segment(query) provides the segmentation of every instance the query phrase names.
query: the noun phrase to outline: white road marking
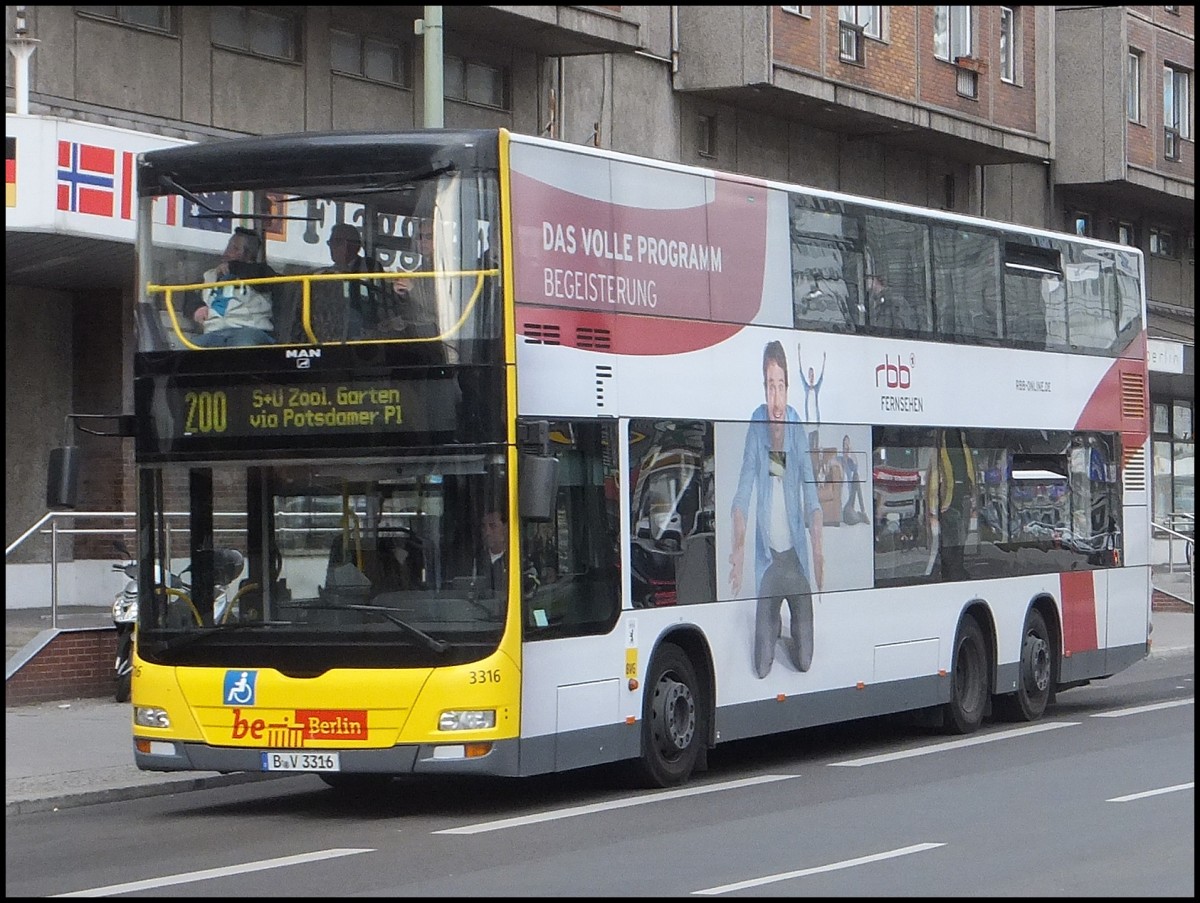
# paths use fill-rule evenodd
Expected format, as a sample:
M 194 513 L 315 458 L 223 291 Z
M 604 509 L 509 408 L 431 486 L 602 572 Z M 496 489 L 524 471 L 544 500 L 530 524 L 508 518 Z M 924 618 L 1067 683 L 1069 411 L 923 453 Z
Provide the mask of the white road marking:
M 815 867 L 762 877 L 700 890 L 692 891 L 693 895 L 717 895 L 811 875 L 846 869 L 938 848 L 945 845 L 944 843 L 922 843 L 899 849 Z
M 1163 794 L 1181 791 L 1190 789 L 1194 789 L 1194 782 L 1188 782 L 1186 783 L 1147 791 L 1109 799 L 1107 802 L 1125 802 L 1134 801 Z
M 1015 729 L 1002 731 L 900 751 L 838 762 L 828 763 L 830 767 L 858 767 L 877 764 L 948 751 L 955 749 L 1019 737 L 1070 726 L 1078 726 L 1079 722 L 1052 722 Z
M 1177 700 L 1140 706 L 1107 712 L 1095 713 L 1090 717 L 1101 718 L 1116 718 L 1185 705 L 1194 705 L 1194 698 L 1190 699 Z
M 208 869 L 114 885 L 55 895 L 59 897 L 96 897 L 135 892 L 241 874 L 314 862 L 374 851 L 373 849 L 344 848 L 324 850 L 231 866 Z
M 606 802 L 555 810 L 431 832 L 435 834 L 467 835 L 483 833 L 600 812 L 656 803 L 676 799 L 798 778 L 798 774 L 769 775 L 703 786 L 690 787 L 617 799 Z

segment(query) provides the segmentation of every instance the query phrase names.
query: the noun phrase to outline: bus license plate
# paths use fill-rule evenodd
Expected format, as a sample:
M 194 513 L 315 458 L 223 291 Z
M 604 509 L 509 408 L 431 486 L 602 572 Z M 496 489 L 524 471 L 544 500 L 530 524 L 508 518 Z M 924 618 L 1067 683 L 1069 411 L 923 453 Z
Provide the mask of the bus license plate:
M 262 771 L 268 771 L 336 772 L 340 771 L 339 752 L 292 752 L 261 752 Z

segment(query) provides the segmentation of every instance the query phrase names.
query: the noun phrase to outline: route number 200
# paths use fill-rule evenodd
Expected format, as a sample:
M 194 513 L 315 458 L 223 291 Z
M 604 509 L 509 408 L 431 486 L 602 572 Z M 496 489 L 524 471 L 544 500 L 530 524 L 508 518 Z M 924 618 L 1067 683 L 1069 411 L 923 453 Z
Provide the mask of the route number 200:
M 184 432 L 205 434 L 212 433 L 223 433 L 227 428 L 227 417 L 228 407 L 226 393 L 220 390 L 213 391 L 189 391 L 184 395 L 187 408 Z

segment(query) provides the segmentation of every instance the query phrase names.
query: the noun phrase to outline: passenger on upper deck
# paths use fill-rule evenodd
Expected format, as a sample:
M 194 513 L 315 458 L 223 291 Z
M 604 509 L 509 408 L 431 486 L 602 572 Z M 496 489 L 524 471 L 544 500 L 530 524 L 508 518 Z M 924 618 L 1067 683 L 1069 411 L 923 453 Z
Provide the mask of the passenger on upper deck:
M 376 337 L 413 338 L 430 338 L 438 335 L 437 310 L 437 280 L 432 277 L 401 278 L 390 281 L 390 292 L 385 292 L 380 307 L 378 320 L 373 331 Z M 419 273 L 432 273 L 434 269 L 434 229 L 432 219 L 419 219 L 414 235 L 416 249 L 420 256 Z
M 921 302 L 914 303 L 912 299 L 889 285 L 887 277 L 880 272 L 867 275 L 867 303 L 868 325 L 878 329 L 908 334 L 928 332 L 929 327 L 927 310 L 922 310 Z
M 191 338 L 192 342 L 203 347 L 247 346 L 274 343 L 272 290 L 267 286 L 242 284 L 203 288 L 199 297 L 189 293 L 184 305 L 184 313 L 200 326 L 203 334 Z M 213 283 L 233 279 L 252 279 L 278 276 L 277 272 L 259 258 L 262 242 L 260 236 L 250 228 L 238 227 L 230 238 L 220 264 L 204 273 L 202 282 Z
M 311 293 L 311 325 L 319 341 L 324 342 L 363 338 L 367 334 L 369 325 L 375 320 L 380 289 L 377 283 L 360 280 L 348 280 L 344 282 L 332 281 L 313 282 Z M 352 223 L 335 223 L 330 232 L 328 243 L 332 264 L 314 271 L 319 274 L 347 274 L 376 272 L 380 270 L 375 260 L 362 255 L 363 243 L 358 229 Z

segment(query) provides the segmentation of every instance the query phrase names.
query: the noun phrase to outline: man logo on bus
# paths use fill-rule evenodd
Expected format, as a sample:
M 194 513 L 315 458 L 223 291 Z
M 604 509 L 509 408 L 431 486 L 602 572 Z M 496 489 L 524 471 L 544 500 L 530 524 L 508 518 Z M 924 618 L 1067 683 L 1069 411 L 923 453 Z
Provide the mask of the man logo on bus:
M 289 349 L 285 351 L 285 359 L 295 359 L 297 368 L 300 369 L 310 369 L 312 364 L 312 359 L 316 359 L 321 357 L 321 349 Z
M 223 700 L 225 705 L 248 706 L 255 706 L 257 671 L 241 670 L 230 670 L 225 672 L 224 679 Z
M 894 389 L 907 389 L 911 387 L 912 381 L 912 370 L 915 366 L 915 356 L 910 355 L 910 362 L 907 366 L 901 363 L 899 354 L 894 364 L 889 356 L 885 354 L 885 361 L 875 368 L 876 384 L 879 388 L 881 375 L 887 388 Z

